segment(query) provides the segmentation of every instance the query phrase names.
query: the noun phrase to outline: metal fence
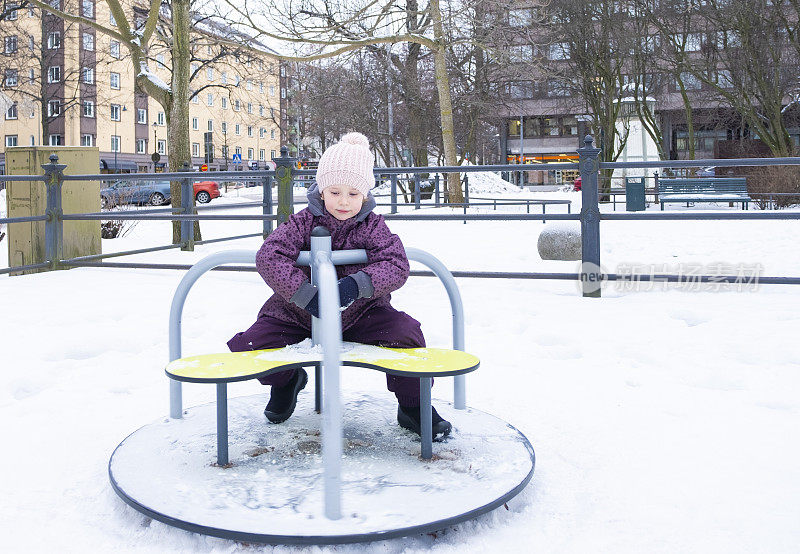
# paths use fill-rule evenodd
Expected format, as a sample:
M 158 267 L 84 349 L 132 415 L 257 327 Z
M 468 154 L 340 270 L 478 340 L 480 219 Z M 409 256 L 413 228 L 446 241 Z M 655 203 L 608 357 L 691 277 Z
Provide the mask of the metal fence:
M 294 213 L 293 183 L 299 178 L 307 182 L 314 176 L 315 170 L 297 170 L 283 148 L 275 170 L 224 172 L 224 180 L 254 181 L 262 186 L 261 202 L 236 204 L 235 208 L 261 206 L 262 214 L 212 214 L 207 212 L 220 209 L 233 209 L 231 205 L 193 206 L 193 182 L 209 179 L 210 173 L 195 173 L 188 170 L 172 173 L 140 174 L 66 175 L 56 156 L 50 156 L 51 163 L 43 166 L 45 173 L 39 176 L 2 176 L 4 181 L 42 181 L 47 188 L 47 208 L 44 215 L 18 218 L 0 218 L 0 223 L 45 222 L 46 262 L 0 269 L 0 275 L 44 268 L 52 270 L 73 267 L 127 267 L 131 268 L 188 269 L 188 264 L 109 262 L 105 259 L 177 248 L 192 251 L 195 245 L 259 236 L 265 237 L 273 230 L 273 222 L 283 223 Z M 541 167 L 533 166 L 525 171 L 579 170 L 582 179 L 581 212 L 573 215 L 567 201 L 524 199 L 514 201 L 505 199 L 470 197 L 469 176 L 478 172 L 519 171 L 518 165 L 375 168 L 376 182 L 390 182 L 389 198 L 387 220 L 487 221 L 568 220 L 581 222 L 582 262 L 580 273 L 453 271 L 455 277 L 581 280 L 583 296 L 600 297 L 600 282 L 624 280 L 636 281 L 742 283 L 742 276 L 651 274 L 626 274 L 602 273 L 600 267 L 600 221 L 605 220 L 701 220 L 800 219 L 799 212 L 661 212 L 601 213 L 598 185 L 603 170 L 646 168 L 689 168 L 703 166 L 745 166 L 800 165 L 800 158 L 757 158 L 714 160 L 678 160 L 650 162 L 599 162 L 599 148 L 594 148 L 592 138 L 587 136 L 583 147 L 578 149 L 579 163 L 554 163 Z M 63 220 L 119 220 L 180 221 L 180 241 L 176 244 L 66 259 L 62 255 Z M 62 185 L 72 181 L 105 180 L 167 180 L 180 182 L 181 207 L 158 208 L 126 212 L 102 212 L 63 214 L 61 200 Z M 194 240 L 193 222 L 205 220 L 253 220 L 262 222 L 261 232 L 199 241 Z M 450 173 L 462 174 L 464 202 L 452 203 L 442 177 Z M 528 213 L 467 213 L 468 207 L 499 207 L 525 204 Z M 398 213 L 398 206 L 412 206 L 416 208 L 445 206 L 463 209 L 463 213 Z M 800 277 L 758 276 L 760 284 L 800 284 Z M 398 202 L 398 189 L 401 178 L 412 184 L 413 203 Z M 567 213 L 545 213 L 546 205 L 566 204 Z M 225 266 L 217 269 L 231 271 L 254 271 L 252 266 Z M 541 205 L 542 214 L 530 214 L 531 205 Z M 433 276 L 430 272 L 412 271 L 412 275 Z M 277 186 L 277 201 L 272 197 L 273 181 Z M 432 202 L 423 205 L 423 196 L 428 193 Z

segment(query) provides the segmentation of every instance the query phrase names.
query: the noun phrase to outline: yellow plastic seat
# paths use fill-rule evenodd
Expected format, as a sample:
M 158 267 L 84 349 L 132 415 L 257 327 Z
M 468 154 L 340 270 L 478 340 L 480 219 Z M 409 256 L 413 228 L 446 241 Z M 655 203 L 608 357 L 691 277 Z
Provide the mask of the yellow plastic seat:
M 321 363 L 321 350 L 300 350 L 294 345 L 282 348 L 190 356 L 169 362 L 165 373 L 172 379 L 185 382 L 206 383 L 225 383 L 252 379 L 295 368 L 312 366 Z M 437 348 L 393 348 L 370 346 L 353 343 L 343 343 L 340 365 L 370 368 L 390 374 L 418 378 L 453 376 L 468 373 L 478 368 L 480 361 L 476 356 L 457 350 Z

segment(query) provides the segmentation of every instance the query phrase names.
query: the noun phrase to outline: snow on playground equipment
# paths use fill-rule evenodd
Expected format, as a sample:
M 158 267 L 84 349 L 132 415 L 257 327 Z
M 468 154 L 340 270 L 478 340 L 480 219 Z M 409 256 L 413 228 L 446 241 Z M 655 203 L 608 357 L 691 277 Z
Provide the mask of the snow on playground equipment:
M 466 406 L 464 374 L 477 369 L 479 360 L 464 351 L 464 316 L 459 292 L 452 275 L 438 259 L 419 249 L 407 249 L 407 258 L 425 264 L 443 281 L 453 312 L 453 350 L 430 348 L 395 349 L 343 343 L 335 265 L 366 262 L 365 250 L 331 251 L 330 235 L 321 227 L 312 233 L 311 252 L 301 252 L 296 264 L 312 266 L 312 282 L 320 288 L 320 318 L 312 321 L 313 348 L 296 345 L 278 349 L 181 357 L 181 315 L 186 296 L 196 280 L 209 269 L 228 263 L 253 263 L 255 251 L 225 251 L 207 256 L 192 267 L 177 287 L 170 313 L 170 418 L 146 425 L 123 440 L 111 456 L 108 473 L 115 492 L 129 505 L 152 518 L 189 531 L 242 541 L 290 544 L 330 544 L 378 540 L 438 530 L 495 509 L 522 491 L 533 475 L 536 454 L 525 436 L 505 421 Z M 315 369 L 315 413 L 298 408 L 292 418 L 280 425 L 267 425 L 262 414 L 264 394 L 227 400 L 227 383 L 259 377 L 277 371 L 314 365 Z M 396 401 L 362 392 L 342 405 L 338 373 L 343 364 L 420 378 L 422 433 L 419 448 L 395 422 Z M 433 448 L 431 424 L 431 378 L 454 375 L 453 434 Z M 181 381 L 217 384 L 216 404 L 182 410 Z M 213 457 L 214 441 L 211 430 L 216 417 L 216 464 Z

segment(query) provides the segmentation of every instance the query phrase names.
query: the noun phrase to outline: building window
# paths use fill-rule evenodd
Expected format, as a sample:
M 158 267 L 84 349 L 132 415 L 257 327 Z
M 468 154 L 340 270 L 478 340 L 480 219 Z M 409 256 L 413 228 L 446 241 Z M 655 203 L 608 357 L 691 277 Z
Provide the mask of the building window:
M 195 157 L 199 157 L 200 153 L 200 144 L 198 143 L 192 143 L 192 156 Z
M 163 68 L 166 68 L 165 62 L 165 58 L 163 54 L 157 54 L 156 57 L 156 61 L 159 66 Z
M 214 72 L 213 68 L 207 68 L 207 80 L 212 81 L 214 80 Z
M 700 80 L 694 75 L 690 73 L 686 72 L 680 72 L 680 78 L 686 90 L 699 90 L 702 88 L 702 84 Z M 676 81 L 676 90 L 680 90 L 680 85 Z
M 117 122 L 121 121 L 121 106 L 118 104 L 110 104 L 110 117 L 111 121 L 115 121 Z
M 264 116 L 264 106 L 261 104 L 259 104 L 259 116 L 262 117 Z
M 35 146 L 36 142 L 35 142 L 36 140 L 34 135 L 30 135 L 29 138 L 30 147 L 31 146 Z
M 242 153 L 242 151 L 241 147 L 235 147 L 235 154 L 238 154 L 240 157 Z
M 275 109 L 271 107 L 270 110 L 270 117 L 274 119 L 275 117 Z
M 199 95 L 195 93 L 192 91 L 190 91 L 191 101 L 191 102 L 195 104 L 199 104 Z
M 234 86 L 239 87 L 241 79 L 239 75 L 235 75 L 234 78 Z
M 165 125 L 165 117 L 164 112 L 158 112 L 157 115 L 157 124 L 161 126 Z
M 276 156 L 276 150 L 271 150 L 271 159 L 274 159 Z
M 265 138 L 266 133 L 266 129 L 264 128 L 260 128 L 259 131 L 259 138 Z
M 259 91 L 262 95 L 263 94 L 265 89 L 263 81 L 259 81 Z
M 254 149 L 252 148 L 248 148 L 247 155 L 247 159 L 249 160 L 253 160 L 254 158 Z
M 164 140 L 158 140 L 157 143 L 157 152 L 162 155 L 166 155 L 166 141 Z
M 8 36 L 4 38 L 4 52 L 7 54 L 12 54 L 17 52 L 17 36 Z
M 196 118 L 192 118 L 192 129 L 195 130 L 199 130 L 199 119 L 195 117 Z
M 94 146 L 94 139 L 93 135 L 89 134 L 83 134 L 81 137 L 81 146 L 87 147 L 91 147 Z
M 82 79 L 85 84 L 94 84 L 95 80 L 94 73 L 94 68 L 83 68 L 82 73 Z
M 18 136 L 16 135 L 6 135 L 5 138 L 5 146 L 8 147 L 13 147 L 18 145 Z
M 221 154 L 223 159 L 227 159 L 228 155 L 228 147 L 226 146 L 222 146 L 221 150 Z
M 532 61 L 533 57 L 533 46 L 529 44 L 524 45 L 516 45 L 509 47 L 508 56 L 509 61 L 513 63 L 520 63 Z
M 29 73 L 28 84 L 34 84 L 35 80 L 35 70 L 33 69 L 29 69 Z
M 227 98 L 223 96 L 222 98 L 221 96 L 221 105 L 222 109 L 227 109 L 228 107 L 228 103 Z
M 10 105 L 6 111 L 5 115 L 5 119 L 8 120 L 15 120 L 18 118 L 18 114 L 17 103 L 14 103 Z
M 247 133 L 248 137 L 252 137 L 253 135 L 253 127 L 251 126 L 247 126 Z
M 145 139 L 137 139 L 136 142 L 136 150 L 137 154 L 145 154 L 147 150 L 147 140 Z
M 112 12 L 110 12 L 109 15 L 109 21 L 110 25 L 115 26 L 117 26 L 117 24 L 114 16 Z
M 227 84 L 227 73 L 223 71 L 222 73 L 221 71 L 221 80 L 222 84 Z
M 212 93 L 208 93 L 207 96 L 207 104 L 209 107 L 214 105 L 214 100 L 213 95 Z
M 93 118 L 95 115 L 95 109 L 94 102 L 90 100 L 84 100 L 83 103 L 83 116 L 86 117 Z
M 4 83 L 6 87 L 13 87 L 17 86 L 18 82 L 18 71 L 15 69 L 6 69 L 5 74 Z
M 240 101 L 239 100 L 235 100 L 234 103 L 234 111 L 239 111 L 241 107 Z
M 253 81 L 249 79 L 248 78 L 246 85 L 246 87 L 248 91 L 252 91 L 253 89 Z
M 224 122 L 224 120 L 221 124 L 221 131 L 223 135 L 226 134 L 227 134 L 227 122 Z
M 47 46 L 48 44 L 48 49 L 59 49 L 61 44 L 60 32 L 49 32 L 48 35 Z
M 17 11 L 19 8 L 19 4 L 15 3 L 8 3 L 6 6 L 6 11 L 7 11 L 5 19 L 7 21 L 13 21 L 18 19 L 18 15 Z
M 241 133 L 241 128 L 240 124 L 235 124 L 235 133 L 236 135 L 240 135 Z
M 270 85 L 269 88 L 269 95 L 274 97 L 275 95 L 275 87 L 274 85 Z
M 118 59 L 121 57 L 120 52 L 120 42 L 119 42 L 115 40 L 111 40 L 110 43 L 110 55 L 114 58 Z
M 82 8 L 81 12 L 83 17 L 90 18 L 94 18 L 94 2 L 91 0 L 82 0 Z
M 56 83 L 60 82 L 61 78 L 61 66 L 50 66 L 48 69 L 48 83 Z
M 549 46 L 548 55 L 548 60 L 565 60 L 570 59 L 569 50 L 569 43 L 556 43 Z
M 209 132 L 213 132 L 213 120 L 208 120 L 207 123 L 207 129 Z
M 265 161 L 265 149 L 260 149 L 259 152 L 259 160 L 261 161 Z
M 147 110 L 142 108 L 138 108 L 137 111 L 137 123 L 146 125 L 148 121 L 147 120 Z
M 48 117 L 54 117 L 60 115 L 61 111 L 61 104 L 60 100 L 50 100 L 48 103 Z
M 529 81 L 511 81 L 506 83 L 506 93 L 512 98 L 520 99 L 533 98 L 534 96 L 534 90 L 533 81 Z
M 52 134 L 50 135 L 49 136 L 49 145 L 52 146 L 59 146 L 63 145 L 63 139 L 62 135 L 56 134 Z
M 252 103 L 248 103 L 247 108 L 247 112 L 250 114 L 254 113 L 253 112 L 253 105 Z
M 521 9 L 510 9 L 508 12 L 508 22 L 511 27 L 524 27 L 532 25 L 533 21 L 531 9 L 527 8 Z
M 94 51 L 94 35 L 87 33 L 83 33 L 82 38 L 82 43 L 84 51 Z
M 111 135 L 111 152 L 119 152 L 121 151 L 120 146 L 121 143 L 120 136 L 116 135 Z
M 562 119 L 563 135 L 574 136 L 578 136 L 578 123 L 577 118 L 573 117 L 565 117 Z
M 282 87 L 281 90 L 281 98 L 284 99 L 286 98 L 286 89 Z
M 120 89 L 120 74 L 115 72 L 111 72 L 110 75 L 110 85 L 111 89 L 118 90 Z

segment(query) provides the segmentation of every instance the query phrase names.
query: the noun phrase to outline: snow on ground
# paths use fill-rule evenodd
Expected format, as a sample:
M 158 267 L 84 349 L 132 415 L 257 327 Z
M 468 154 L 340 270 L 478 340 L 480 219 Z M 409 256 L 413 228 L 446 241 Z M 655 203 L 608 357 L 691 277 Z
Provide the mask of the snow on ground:
M 481 368 L 467 378 L 468 404 L 507 420 L 527 435 L 537 452 L 537 469 L 531 484 L 505 508 L 438 533 L 361 545 L 301 549 L 248 545 L 191 534 L 150 520 L 125 505 L 110 489 L 106 465 L 115 446 L 132 431 L 167 414 L 167 317 L 171 297 L 183 271 L 87 268 L 0 279 L 0 333 L 4 363 L 0 378 L 0 438 L 4 447 L 0 470 L 0 543 L 7 552 L 91 551 L 196 552 L 306 551 L 311 552 L 795 552 L 800 538 L 800 444 L 800 366 L 793 337 L 800 323 L 798 287 L 760 286 L 757 291 L 712 291 L 712 287 L 629 290 L 609 285 L 600 299 L 583 299 L 572 282 L 458 279 L 466 307 L 466 348 L 482 358 Z M 675 272 L 693 264 L 763 264 L 763 276 L 800 275 L 794 221 L 606 221 L 601 224 L 603 266 L 610 270 L 631 265 Z M 410 246 L 429 250 L 453 269 L 574 272 L 577 262 L 542 261 L 535 250 L 541 222 L 393 222 L 389 225 Z M 224 351 L 227 338 L 250 324 L 269 291 L 256 274 L 215 272 L 202 277 L 190 294 L 183 314 L 184 354 Z M 430 346 L 450 345 L 450 318 L 442 286 L 431 278 L 413 278 L 393 296 L 395 306 L 420 319 Z M 168 222 L 140 223 L 124 238 L 103 242 L 104 252 L 164 244 L 170 235 Z M 188 264 L 211 252 L 232 248 L 256 249 L 261 242 L 256 238 L 202 246 L 192 253 L 165 251 L 120 259 Z M 343 373 L 344 394 L 364 389 L 386 395 L 382 374 L 355 369 Z M 205 239 L 258 231 L 259 222 L 203 222 Z M 186 384 L 183 401 L 187 407 L 214 400 L 214 387 Z M 579 210 L 579 193 L 523 193 L 514 198 L 571 198 L 573 213 Z M 214 202 L 242 203 L 260 195 L 260 189 L 243 189 Z M 231 397 L 264 392 L 255 381 L 229 385 Z M 450 379 L 439 379 L 433 397 L 452 398 Z M 442 410 L 445 416 L 457 422 L 458 412 Z M 307 395 L 297 410 L 311 410 Z M 726 205 L 699 208 L 731 212 Z M 0 267 L 8 265 L 3 244 Z

